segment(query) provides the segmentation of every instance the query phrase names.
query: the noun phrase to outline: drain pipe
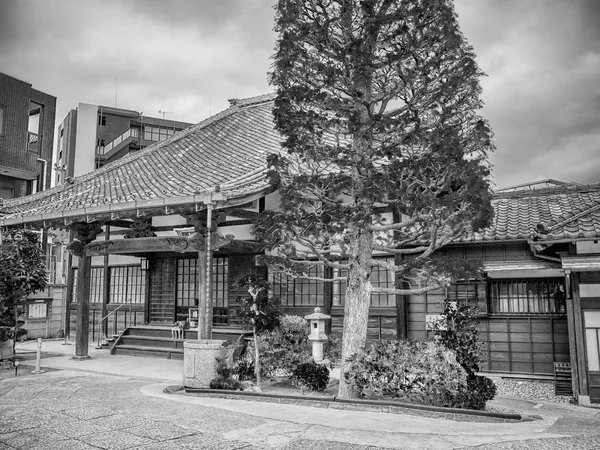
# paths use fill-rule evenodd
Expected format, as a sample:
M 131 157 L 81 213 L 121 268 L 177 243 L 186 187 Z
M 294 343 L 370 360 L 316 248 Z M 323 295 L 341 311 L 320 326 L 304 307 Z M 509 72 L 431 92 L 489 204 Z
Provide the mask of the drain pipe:
M 48 162 L 45 160 L 41 158 L 37 158 L 36 161 L 40 162 L 43 164 L 42 175 L 42 183 L 40 183 L 43 189 L 39 189 L 39 185 L 38 188 L 38 192 L 46 190 L 46 184 L 47 166 Z

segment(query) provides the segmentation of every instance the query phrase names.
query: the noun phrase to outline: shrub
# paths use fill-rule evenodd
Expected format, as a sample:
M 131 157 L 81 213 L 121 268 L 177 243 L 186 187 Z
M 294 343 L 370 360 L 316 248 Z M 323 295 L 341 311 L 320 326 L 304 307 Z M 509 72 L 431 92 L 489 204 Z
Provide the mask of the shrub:
M 456 360 L 455 354 L 442 346 L 433 342 L 403 341 L 383 341 L 371 345 L 349 358 L 349 364 L 345 377 L 352 390 L 356 391 L 359 397 L 374 398 L 394 398 L 439 406 L 454 406 L 456 397 L 467 388 L 467 373 Z
M 495 397 L 497 389 L 492 380 L 484 376 L 472 374 L 467 376 L 467 389 L 461 392 L 457 397 L 456 407 L 480 410 L 485 409 L 486 401 L 491 400 Z
M 438 343 L 455 352 L 457 360 L 467 372 L 467 388 L 459 394 L 456 400 L 457 407 L 481 410 L 485 408 L 486 401 L 494 399 L 496 392 L 496 387 L 491 379 L 476 374 L 480 368 L 482 352 L 479 341 L 478 318 L 477 320 L 478 308 L 466 305 L 456 305 L 446 300 L 441 322 L 437 322 L 434 326 L 434 333 Z
M 227 359 L 221 358 L 216 358 L 217 363 L 217 367 L 216 369 L 218 377 L 212 380 L 209 384 L 210 389 L 238 390 L 241 388 L 241 383 L 237 380 L 232 378 L 232 374 L 233 370 L 227 363 Z
M 240 381 L 253 381 L 256 379 L 255 374 L 255 367 L 251 351 L 247 353 L 240 358 L 234 361 L 232 369 L 233 377 Z
M 291 379 L 293 384 L 298 387 L 300 387 L 303 392 L 309 390 L 321 392 L 327 387 L 329 380 L 329 371 L 326 366 L 317 364 L 318 363 L 312 362 L 302 363 L 296 367 L 293 371 Z
M 209 385 L 210 389 L 234 390 L 241 390 L 241 384 L 238 380 L 230 379 L 232 378 L 226 379 L 216 378 L 211 381 Z
M 309 328 L 306 320 L 299 316 L 289 315 L 285 315 L 281 317 L 279 328 L 264 334 L 258 338 L 261 361 L 262 374 L 266 376 L 284 375 L 289 376 L 299 364 L 312 361 L 312 349 L 311 344 L 308 340 Z
M 330 368 L 332 368 L 336 365 L 339 365 L 341 361 L 341 356 L 342 342 L 341 338 L 335 335 L 329 335 L 327 340 L 324 343 L 324 358 L 329 361 Z
M 480 368 L 481 352 L 479 340 L 478 319 L 477 320 L 478 309 L 472 306 L 464 305 L 455 306 L 454 302 L 446 301 L 443 312 L 441 316 L 442 320 L 435 323 L 433 330 L 436 339 L 443 345 L 456 353 L 457 360 L 465 369 L 470 374 L 478 372 Z

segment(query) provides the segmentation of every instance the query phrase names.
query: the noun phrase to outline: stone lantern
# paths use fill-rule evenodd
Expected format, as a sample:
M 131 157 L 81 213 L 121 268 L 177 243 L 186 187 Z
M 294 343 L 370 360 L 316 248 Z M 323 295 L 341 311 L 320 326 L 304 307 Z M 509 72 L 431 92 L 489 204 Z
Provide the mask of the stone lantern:
M 316 307 L 313 314 L 306 315 L 305 319 L 309 320 L 310 326 L 310 332 L 308 339 L 313 343 L 312 352 L 314 361 L 318 363 L 323 362 L 324 356 L 324 343 L 327 339 L 327 335 L 325 333 L 325 321 L 332 318 L 331 316 L 321 313 L 321 308 Z

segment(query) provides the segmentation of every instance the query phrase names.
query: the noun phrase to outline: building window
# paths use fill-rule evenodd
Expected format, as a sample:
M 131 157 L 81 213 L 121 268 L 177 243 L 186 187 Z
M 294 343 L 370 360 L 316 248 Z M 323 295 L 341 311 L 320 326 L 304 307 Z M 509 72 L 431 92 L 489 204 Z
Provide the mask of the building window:
M 0 136 L 4 135 L 4 127 L 6 111 L 6 107 L 4 105 L 0 105 Z
M 145 296 L 145 278 L 144 273 L 141 269 L 141 266 L 115 266 L 109 268 L 110 277 L 109 278 L 109 303 L 128 303 L 139 304 L 144 302 Z
M 491 313 L 508 314 L 565 314 L 565 295 L 564 280 L 561 278 L 548 278 L 546 279 L 526 279 L 492 280 L 490 286 Z
M 14 189 L 9 187 L 0 187 L 0 198 L 5 199 L 10 199 L 14 198 Z
M 60 131 L 60 137 L 62 138 L 64 135 L 64 128 L 61 128 Z
M 103 299 L 104 275 L 104 267 L 92 267 L 90 274 L 90 303 L 102 303 Z M 77 268 L 73 268 L 72 287 L 72 297 L 71 299 L 73 303 L 77 303 L 77 292 L 78 270 Z
M 477 307 L 479 311 L 479 314 L 487 314 L 488 312 L 486 290 L 486 284 L 482 281 L 478 282 L 475 281 L 471 282 L 459 282 L 455 283 L 448 288 L 446 297 L 449 302 L 456 302 L 460 305 L 467 305 Z
M 101 126 L 106 126 L 106 123 L 107 119 L 105 115 L 99 115 L 98 118 L 98 125 Z
M 197 285 L 197 259 L 193 258 L 183 258 L 177 260 L 177 307 L 194 307 L 196 299 L 198 298 Z M 218 308 L 224 308 L 228 307 L 228 290 L 229 282 L 228 257 L 214 257 L 212 269 L 213 270 L 212 299 L 213 307 Z
M 42 127 L 42 112 L 43 106 L 33 102 L 30 102 L 29 109 L 28 132 L 28 150 L 35 153 L 39 154 L 41 151 L 41 145 L 40 138 Z
M 279 298 L 283 306 L 324 306 L 324 282 L 320 281 L 300 278 L 295 278 L 279 273 L 269 274 L 269 280 L 272 285 L 272 297 Z M 308 276 L 324 278 L 324 268 L 318 264 L 309 268 L 307 272 Z
M 583 311 L 585 327 L 585 338 L 588 367 L 590 372 L 600 372 L 600 311 L 589 310 Z
M 395 288 L 395 273 L 380 267 L 374 267 L 371 276 L 371 282 L 373 287 L 391 288 Z M 373 292 L 371 296 L 371 307 L 396 307 L 396 294 Z M 333 306 L 343 306 L 345 303 L 346 286 L 345 282 L 339 281 L 333 283 Z M 333 273 L 334 277 L 347 277 L 347 271 L 335 269 Z M 383 258 L 386 262 L 393 263 L 395 259 L 392 257 Z
M 150 141 L 161 141 L 166 139 L 174 135 L 175 131 L 173 128 L 169 128 L 157 126 L 144 125 L 144 139 Z

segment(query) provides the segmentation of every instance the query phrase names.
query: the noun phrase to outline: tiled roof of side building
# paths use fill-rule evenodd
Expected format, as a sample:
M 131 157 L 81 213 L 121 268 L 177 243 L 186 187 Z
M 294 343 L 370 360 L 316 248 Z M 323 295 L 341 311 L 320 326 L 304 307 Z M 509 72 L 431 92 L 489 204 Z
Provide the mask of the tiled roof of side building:
M 460 240 L 463 242 L 505 241 L 524 240 L 557 241 L 579 239 L 592 239 L 600 237 L 600 184 L 591 185 L 565 184 L 550 188 L 530 190 L 520 190 L 507 192 L 503 191 L 496 193 L 493 200 L 494 214 L 493 224 L 481 232 L 469 234 Z
M 230 198 L 242 197 L 269 189 L 266 177 L 266 158 L 269 153 L 280 151 L 280 137 L 274 128 L 271 111 L 274 95 L 265 95 L 237 102 L 224 111 L 178 133 L 166 140 L 154 144 L 138 152 L 129 154 L 114 162 L 59 186 L 30 196 L 5 201 L 0 208 L 0 225 L 8 219 L 19 217 L 27 221 L 26 217 L 44 215 L 60 211 L 77 209 L 95 211 L 126 206 L 195 195 L 220 187 L 222 193 Z

